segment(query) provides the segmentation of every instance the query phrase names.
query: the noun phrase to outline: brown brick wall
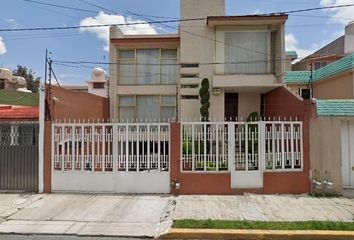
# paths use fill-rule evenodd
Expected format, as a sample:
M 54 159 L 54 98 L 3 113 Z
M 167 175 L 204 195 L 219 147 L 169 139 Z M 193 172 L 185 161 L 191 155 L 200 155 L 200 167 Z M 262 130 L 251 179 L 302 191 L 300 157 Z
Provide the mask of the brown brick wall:
M 51 106 L 51 110 L 52 120 L 75 120 L 85 120 L 96 121 L 104 119 L 107 120 L 109 117 L 109 99 L 87 93 L 70 90 L 55 86 L 51 86 L 51 97 L 49 100 Z M 54 101 L 53 98 L 59 99 L 58 101 Z

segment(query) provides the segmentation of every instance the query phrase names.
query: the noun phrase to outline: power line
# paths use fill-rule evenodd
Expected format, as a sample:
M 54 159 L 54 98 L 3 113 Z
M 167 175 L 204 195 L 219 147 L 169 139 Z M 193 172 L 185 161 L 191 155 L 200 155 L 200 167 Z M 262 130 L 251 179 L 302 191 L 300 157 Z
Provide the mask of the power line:
M 97 13 L 96 11 L 86 9 L 71 7 L 66 6 L 62 5 L 53 4 L 44 2 L 42 2 L 34 0 L 23 0 L 23 1 L 32 3 L 42 5 L 54 7 L 59 8 L 73 10 L 82 12 Z
M 131 25 L 152 24 L 159 24 L 177 22 L 195 21 L 206 20 L 206 18 L 193 18 L 189 19 L 166 20 L 146 22 L 139 22 L 119 24 L 102 24 L 92 25 L 80 26 L 58 27 L 45 27 L 23 28 L 1 29 L 0 28 L 0 32 L 19 31 L 33 31 L 56 30 L 74 29 L 83 28 L 101 27 L 116 26 L 127 26 Z M 349 7 L 353 7 L 354 5 L 354 4 L 348 4 L 344 5 L 336 5 L 324 7 L 312 8 L 296 10 L 288 11 L 263 14 L 261 15 L 271 15 L 288 14 L 302 12 L 319 10 L 326 9 L 331 9 Z M 52 5 L 58 7 L 58 6 L 66 8 L 74 9 L 78 9 L 76 8 L 68 7 L 60 5 L 52 4 L 45 4 L 48 5 Z M 30 0 L 23 0 L 26 1 L 33 2 L 37 2 L 38 4 L 38 1 Z M 87 10 L 93 13 L 98 13 L 95 11 Z M 86 11 L 86 10 L 81 9 L 81 10 Z M 137 14 L 133 13 L 135 14 L 133 15 L 139 15 Z
M 169 20 L 154 21 L 148 22 L 135 22 L 127 23 L 107 24 L 102 24 L 86 25 L 76 26 L 56 27 L 44 27 L 24 28 L 14 28 L 0 29 L 0 32 L 10 32 L 29 31 L 36 31 L 57 30 L 64 30 L 71 29 L 90 28 L 106 27 L 115 26 L 125 26 L 138 25 L 162 23 L 179 22 L 183 22 L 200 20 L 204 20 L 207 18 L 192 18 L 190 19 Z
M 313 11 L 329 9 L 333 9 L 349 7 L 353 7 L 354 5 L 354 4 L 344 4 L 342 5 L 335 5 L 323 7 L 309 8 L 305 9 L 291 10 L 292 11 L 279 12 L 273 13 L 276 14 L 289 14 L 303 12 Z

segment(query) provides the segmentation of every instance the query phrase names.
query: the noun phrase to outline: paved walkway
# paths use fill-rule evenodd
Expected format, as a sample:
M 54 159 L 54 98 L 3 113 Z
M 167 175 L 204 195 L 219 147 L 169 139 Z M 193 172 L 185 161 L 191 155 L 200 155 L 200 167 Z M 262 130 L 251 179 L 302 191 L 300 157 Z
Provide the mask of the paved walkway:
M 344 198 L 315 198 L 303 195 L 297 196 L 273 195 L 246 195 L 242 196 L 180 196 L 176 198 L 177 205 L 173 217 L 174 220 L 179 219 L 204 219 L 237 220 L 283 221 L 302 221 L 315 220 L 322 221 L 326 220 L 352 222 L 354 219 L 354 199 Z
M 247 220 L 282 221 L 324 220 L 341 221 L 353 221 L 354 207 L 354 199 L 344 198 L 314 198 L 306 196 L 249 195 L 241 196 L 181 196 L 177 197 L 152 195 L 118 195 L 41 194 L 31 195 L 11 194 L 0 194 L 0 233 L 7 234 L 11 233 L 24 234 L 46 234 L 80 236 L 95 236 L 156 237 L 168 230 L 175 219 L 204 219 Z
M 170 196 L 127 196 L 105 195 L 72 195 L 66 194 L 32 195 L 0 195 L 0 215 L 4 221 L 0 225 L 0 233 L 41 234 L 73 235 L 84 236 L 123 236 L 146 237 L 153 237 L 158 234 L 162 227 L 169 228 L 171 222 L 164 223 L 167 218 L 165 214 L 169 212 L 168 209 L 170 200 Z M 17 203 L 22 203 L 21 207 Z

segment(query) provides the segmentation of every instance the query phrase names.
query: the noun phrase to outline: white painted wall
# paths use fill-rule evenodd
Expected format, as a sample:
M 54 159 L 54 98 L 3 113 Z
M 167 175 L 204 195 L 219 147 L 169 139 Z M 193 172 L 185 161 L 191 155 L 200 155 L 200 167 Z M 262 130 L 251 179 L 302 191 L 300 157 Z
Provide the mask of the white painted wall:
M 169 172 L 119 172 L 115 173 L 79 172 L 62 172 L 54 171 L 52 174 L 52 192 L 83 192 L 114 193 L 170 193 L 170 176 Z

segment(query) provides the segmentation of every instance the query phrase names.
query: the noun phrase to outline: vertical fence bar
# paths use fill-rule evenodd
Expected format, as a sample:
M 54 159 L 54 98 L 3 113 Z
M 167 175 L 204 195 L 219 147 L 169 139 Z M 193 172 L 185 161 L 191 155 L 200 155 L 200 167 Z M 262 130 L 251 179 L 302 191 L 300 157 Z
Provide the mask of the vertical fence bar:
M 105 172 L 106 164 L 106 154 L 105 156 L 106 148 L 105 150 L 106 146 L 106 138 L 107 134 L 105 125 L 102 125 L 102 130 L 101 128 L 102 134 L 101 133 L 102 141 L 102 153 L 101 151 L 102 157 L 102 172 Z
M 245 171 L 248 171 L 248 146 L 249 148 L 248 143 L 248 125 L 246 122 L 245 127 Z
M 284 140 L 285 142 L 284 135 L 284 123 L 281 123 L 280 133 L 281 135 L 281 161 L 282 167 L 281 167 L 284 171 L 285 167 L 285 147 Z
M 126 130 L 125 133 L 125 144 L 126 144 L 125 148 L 126 152 L 125 150 L 126 167 L 126 172 L 127 172 L 130 170 L 128 169 L 129 167 L 128 163 L 129 165 L 129 129 L 128 125 L 126 125 L 125 130 Z
M 151 128 L 150 130 L 151 125 L 147 125 L 147 169 L 149 172 L 150 168 L 150 159 L 151 155 L 150 148 L 150 140 L 151 140 L 150 136 L 150 132 Z
M 118 153 L 119 155 L 118 150 L 119 146 L 118 145 L 118 137 L 119 139 L 118 126 L 116 124 L 112 124 L 112 159 L 112 168 L 113 166 L 112 172 L 118 171 L 119 164 Z
M 206 171 L 207 154 L 207 126 L 204 122 L 203 126 L 204 132 L 204 171 Z
M 157 129 L 158 133 L 157 138 L 158 144 L 157 148 L 158 146 L 157 152 L 158 150 L 158 157 L 157 155 L 158 160 L 157 158 L 158 162 L 158 172 L 162 171 L 161 170 L 161 125 L 159 124 Z M 169 137 L 168 139 L 171 141 Z
M 300 157 L 299 155 L 300 158 L 299 160 L 300 164 L 302 170 L 304 168 L 303 164 L 304 166 L 303 158 L 304 160 L 303 149 L 303 124 L 301 121 L 299 124 L 299 130 L 300 146 L 300 155 L 299 153 Z
M 216 165 L 216 171 L 219 171 L 219 130 L 217 122 L 216 125 L 215 129 L 216 133 L 216 137 L 215 135 L 216 139 L 215 138 L 216 142 L 216 146 L 215 144 L 216 148 L 215 151 L 216 163 L 215 161 Z

